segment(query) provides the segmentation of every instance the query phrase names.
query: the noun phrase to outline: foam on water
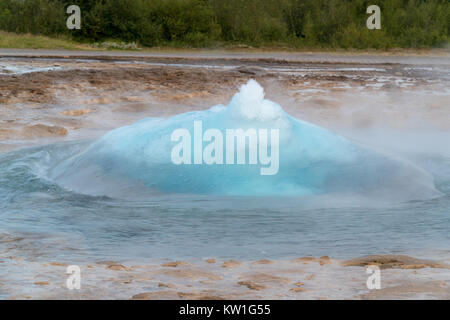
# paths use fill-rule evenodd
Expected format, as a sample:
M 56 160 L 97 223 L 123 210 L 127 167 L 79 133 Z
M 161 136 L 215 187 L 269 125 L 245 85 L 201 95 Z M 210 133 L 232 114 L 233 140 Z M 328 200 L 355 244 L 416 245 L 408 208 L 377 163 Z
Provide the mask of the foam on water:
M 189 112 L 166 119 L 154 118 L 142 120 L 132 125 L 113 130 L 81 152 L 61 162 L 50 171 L 49 177 L 67 189 L 94 195 L 106 195 L 118 197 L 147 196 L 157 193 L 175 193 L 260 196 L 275 195 L 297 196 L 330 194 L 347 195 L 358 195 L 374 199 L 392 199 L 396 201 L 431 198 L 438 195 L 431 176 L 410 163 L 375 151 L 313 124 L 290 117 L 278 104 L 264 98 L 264 90 L 255 80 L 249 80 L 232 99 L 228 106 L 218 105 L 204 111 Z M 270 176 L 260 175 L 260 165 L 243 164 L 237 165 L 175 165 L 171 160 L 171 151 L 176 143 L 170 140 L 173 130 L 184 128 L 193 133 L 194 121 L 202 121 L 204 131 L 211 128 L 219 129 L 223 134 L 228 129 L 279 129 L 279 172 Z

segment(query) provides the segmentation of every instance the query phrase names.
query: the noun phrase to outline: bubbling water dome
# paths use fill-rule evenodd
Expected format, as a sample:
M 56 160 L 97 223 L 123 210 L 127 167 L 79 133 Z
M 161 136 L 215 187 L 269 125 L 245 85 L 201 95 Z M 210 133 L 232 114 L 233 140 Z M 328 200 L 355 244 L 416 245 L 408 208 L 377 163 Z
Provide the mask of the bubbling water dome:
M 282 110 L 278 104 L 264 98 L 264 90 L 255 80 L 243 85 L 227 106 L 217 105 L 207 110 L 184 113 L 167 119 L 157 118 L 144 119 L 132 125 L 113 130 L 87 147 L 84 151 L 63 161 L 51 170 L 50 177 L 61 185 L 74 191 L 96 195 L 125 196 L 132 194 L 175 193 L 216 195 L 277 196 L 297 196 L 331 194 L 359 194 L 370 198 L 419 199 L 433 197 L 438 194 L 430 175 L 409 163 L 374 151 L 318 126 L 292 117 Z M 225 139 L 227 130 L 242 130 L 241 132 L 272 133 L 265 136 L 256 134 L 257 144 L 252 146 L 249 135 L 240 145 L 236 140 L 234 154 L 228 150 L 230 145 Z M 186 161 L 174 164 L 173 153 L 179 141 L 174 141 L 174 133 L 178 130 L 191 134 L 186 137 L 185 147 L 178 155 Z M 214 150 L 211 155 L 217 159 L 213 164 L 195 160 L 205 152 Z M 261 174 L 262 169 L 273 168 L 271 174 Z M 245 155 L 245 161 L 238 161 L 239 152 Z M 261 150 L 266 150 L 265 158 L 271 162 L 263 161 Z M 216 134 L 205 138 L 208 130 Z M 201 124 L 201 132 L 196 125 Z M 224 159 L 231 153 L 229 160 Z

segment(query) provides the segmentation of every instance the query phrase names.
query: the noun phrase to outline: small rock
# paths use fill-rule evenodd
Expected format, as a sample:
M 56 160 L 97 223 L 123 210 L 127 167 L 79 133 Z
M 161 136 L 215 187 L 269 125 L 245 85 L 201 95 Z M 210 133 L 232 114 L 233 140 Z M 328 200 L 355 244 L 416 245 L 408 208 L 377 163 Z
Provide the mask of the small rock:
M 256 261 L 255 261 L 251 264 L 258 265 L 264 265 L 271 264 L 275 263 L 271 260 L 264 259 Z
M 174 261 L 176 262 L 171 262 L 163 264 L 161 265 L 164 267 L 172 267 L 185 266 L 189 265 L 189 263 L 182 261 Z
M 116 271 L 130 271 L 131 269 L 126 267 L 122 265 L 110 265 L 106 268 L 108 269 Z
M 428 267 L 433 268 L 437 268 L 450 269 L 450 265 L 431 260 L 426 260 L 414 258 L 404 255 L 398 255 L 389 254 L 385 255 L 373 255 L 365 256 L 358 258 L 352 259 L 342 262 L 342 266 L 357 266 L 364 267 L 370 265 L 376 265 L 380 267 L 380 269 L 398 268 L 401 269 L 418 269 Z
M 319 258 L 319 263 L 321 266 L 326 264 L 330 264 L 331 262 L 331 258 L 327 256 L 323 256 Z
M 255 283 L 250 281 L 240 281 L 239 280 L 238 285 L 245 286 L 249 289 L 252 290 L 257 290 L 255 291 L 263 290 L 267 288 L 267 286 L 260 284 Z
M 228 260 L 230 261 L 225 261 L 222 265 L 223 268 L 233 268 L 242 264 L 241 262 L 234 260 Z
M 260 67 L 255 66 L 251 67 L 245 66 L 241 66 L 234 69 L 240 73 L 250 75 L 258 75 L 256 76 L 262 75 L 266 73 L 265 69 Z
M 180 300 L 180 297 L 178 293 L 174 291 L 160 291 L 158 292 L 147 292 L 134 295 L 131 299 L 132 300 Z
M 323 256 L 319 258 L 311 257 L 305 257 L 297 258 L 290 261 L 294 263 L 299 263 L 308 264 L 312 262 L 317 262 L 321 265 L 330 264 L 331 262 L 331 258 L 327 256 Z
M 172 289 L 176 289 L 178 288 L 174 285 L 170 283 L 162 283 L 161 281 L 158 285 L 158 287 L 163 287 Z
M 300 292 L 304 292 L 307 291 L 307 290 L 301 287 L 294 287 L 296 288 L 292 288 L 289 290 L 296 293 Z
M 68 265 L 64 263 L 54 262 L 50 262 L 49 265 L 54 266 L 60 266 L 64 267 L 68 266 Z

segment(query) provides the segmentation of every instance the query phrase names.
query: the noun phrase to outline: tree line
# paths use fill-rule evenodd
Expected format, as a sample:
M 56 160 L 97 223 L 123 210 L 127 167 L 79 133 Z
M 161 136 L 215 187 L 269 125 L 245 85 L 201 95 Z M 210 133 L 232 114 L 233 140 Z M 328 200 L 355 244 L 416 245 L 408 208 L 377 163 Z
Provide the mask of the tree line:
M 219 47 L 229 44 L 243 44 L 253 46 L 282 46 L 293 47 L 352 48 L 437 47 L 448 46 L 450 29 L 450 0 L 444 0 L 97 0 L 0 0 L 0 29 L 11 32 L 39 34 L 51 36 L 65 35 L 84 42 L 115 40 L 138 43 L 143 46 Z M 81 8 L 82 25 L 80 30 L 69 30 L 66 26 L 67 13 L 66 8 L 73 3 Z M 367 6 L 377 4 L 381 9 L 381 30 L 367 30 L 366 21 L 369 16 L 366 12 Z

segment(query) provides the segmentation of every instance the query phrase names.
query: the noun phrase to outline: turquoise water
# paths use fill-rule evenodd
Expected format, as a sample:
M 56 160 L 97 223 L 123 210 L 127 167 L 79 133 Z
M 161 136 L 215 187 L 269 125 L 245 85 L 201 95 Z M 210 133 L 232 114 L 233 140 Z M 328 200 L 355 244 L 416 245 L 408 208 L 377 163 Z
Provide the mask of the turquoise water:
M 450 160 L 447 153 L 417 153 L 412 160 L 389 156 L 310 124 L 288 117 L 278 105 L 269 105 L 269 116 L 272 126 L 277 119 L 288 120 L 277 127 L 289 128 L 289 136 L 281 131 L 279 175 L 266 179 L 247 165 L 238 169 L 213 167 L 182 169 L 171 164 L 168 138 L 172 129 L 200 117 L 216 126 L 221 126 L 223 108 L 179 116 L 166 120 L 147 120 L 113 131 L 98 141 L 75 141 L 19 150 L 0 155 L 0 240 L 16 237 L 22 239 L 19 245 L 8 246 L 8 253 L 31 259 L 88 263 L 108 259 L 142 260 L 166 258 L 179 259 L 218 257 L 241 259 L 280 258 L 327 255 L 340 258 L 369 254 L 400 253 L 423 257 L 448 258 L 450 254 Z M 261 126 L 267 118 L 259 118 L 261 109 L 247 115 L 254 124 Z M 304 143 L 297 150 L 292 138 Z M 238 125 L 248 125 L 241 116 Z M 289 147 L 287 152 L 283 151 L 283 142 Z M 448 145 L 442 145 L 442 151 L 448 150 Z M 0 241 L 1 250 L 6 241 Z
M 394 200 L 398 201 L 428 199 L 440 196 L 440 192 L 435 188 L 432 175 L 409 162 L 375 150 L 308 122 L 296 119 L 284 112 L 280 105 L 264 98 L 264 90 L 255 80 L 249 80 L 232 99 L 228 106 L 218 105 L 207 110 L 185 113 L 166 119 L 144 119 L 134 124 L 113 130 L 81 152 L 60 162 L 50 169 L 48 177 L 67 189 L 85 194 L 129 198 L 148 199 L 159 193 L 230 196 L 292 196 L 301 197 L 310 195 L 355 196 L 376 201 Z M 254 133 L 253 137 L 242 135 L 242 144 L 236 137 L 229 138 L 229 130 Z M 207 158 L 216 163 L 207 163 Z M 212 136 L 207 139 L 208 131 Z M 260 133 L 265 132 L 265 138 Z
M 22 150 L 0 156 L 0 207 L 1 233 L 24 237 L 35 243 L 32 249 L 19 253 L 29 258 L 90 262 L 108 258 L 133 259 L 213 257 L 229 257 L 247 259 L 267 257 L 276 258 L 310 255 L 328 255 L 336 257 L 347 257 L 373 253 L 433 253 L 443 254 L 449 249 L 450 237 L 450 175 L 437 177 L 443 195 L 434 199 L 379 205 L 372 203 L 356 202 L 353 198 L 313 197 L 266 197 L 200 196 L 176 194 L 159 194 L 147 200 L 126 200 L 107 197 L 95 197 L 67 191 L 43 177 L 46 167 L 62 158 L 83 148 L 87 143 L 69 143 Z M 436 168 L 442 159 L 429 159 Z M 448 158 L 445 164 L 448 169 Z

